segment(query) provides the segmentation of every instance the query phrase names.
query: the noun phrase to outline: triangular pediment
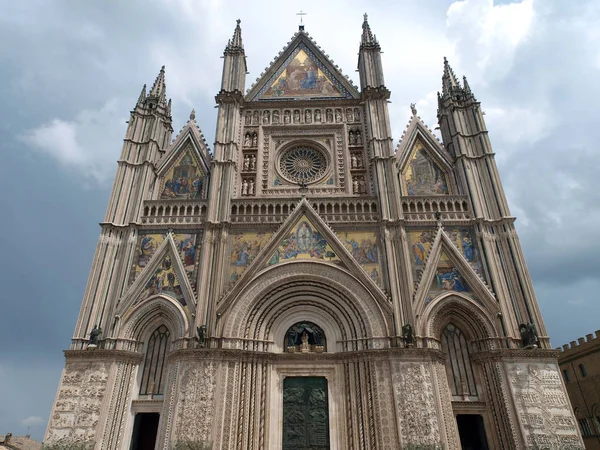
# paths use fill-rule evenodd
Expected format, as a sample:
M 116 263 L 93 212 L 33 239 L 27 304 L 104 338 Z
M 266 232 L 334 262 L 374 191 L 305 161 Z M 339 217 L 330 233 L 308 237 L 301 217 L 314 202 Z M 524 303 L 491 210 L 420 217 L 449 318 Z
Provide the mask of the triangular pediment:
M 334 265 L 350 273 L 369 289 L 376 296 L 387 303 L 387 298 L 377 283 L 378 280 L 368 273 L 355 258 L 340 239 L 314 210 L 306 199 L 302 199 L 295 209 L 281 226 L 255 256 L 251 264 L 231 286 L 229 291 L 219 302 L 224 305 L 238 294 L 244 286 L 260 273 L 280 264 L 293 264 L 294 262 L 310 260 L 319 263 Z M 249 239 L 245 247 L 250 249 L 252 239 Z M 235 264 L 233 256 L 231 264 Z M 239 257 L 236 249 L 236 257 Z
M 486 284 L 473 261 L 469 261 L 472 249 L 466 248 L 470 244 L 465 243 L 461 251 L 446 231 L 440 227 L 428 251 L 425 252 L 425 266 L 414 296 L 415 311 L 418 315 L 431 301 L 440 296 L 453 292 L 472 299 L 477 303 L 493 312 L 498 308 L 493 294 Z
M 202 199 L 206 197 L 210 172 L 210 155 L 205 141 L 197 127 L 194 119 L 190 120 L 175 139 L 161 160 L 157 168 L 158 180 L 158 199 Z
M 418 195 L 428 196 L 433 195 L 446 195 L 454 192 L 454 188 L 450 174 L 452 169 L 451 159 L 442 145 L 419 117 L 413 115 L 407 129 L 403 135 L 397 149 L 397 166 L 401 176 L 403 195 L 413 196 Z
M 359 99 L 359 93 L 353 85 L 329 59 L 304 31 L 299 31 L 292 40 L 250 90 L 246 97 L 247 101 L 299 100 L 322 99 Z
M 168 297 L 178 302 L 189 311 L 194 311 L 196 302 L 194 291 L 188 277 L 184 263 L 180 257 L 176 242 L 172 233 L 168 233 L 149 260 L 143 269 L 137 276 L 119 303 L 118 309 L 122 315 L 131 308 L 149 298 L 158 295 Z

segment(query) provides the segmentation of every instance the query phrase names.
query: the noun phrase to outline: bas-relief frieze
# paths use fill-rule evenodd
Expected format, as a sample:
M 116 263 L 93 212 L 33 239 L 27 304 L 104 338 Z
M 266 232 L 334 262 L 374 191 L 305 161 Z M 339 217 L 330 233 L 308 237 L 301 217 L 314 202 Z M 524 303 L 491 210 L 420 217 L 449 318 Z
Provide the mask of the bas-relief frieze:
M 555 364 L 547 363 L 535 363 L 507 363 L 506 367 L 510 383 L 510 388 L 514 399 L 527 447 L 531 449 L 543 448 L 554 449 L 567 449 L 578 450 L 584 448 L 577 428 L 575 419 L 564 390 L 558 369 Z
M 405 362 L 392 362 L 393 382 L 394 394 L 400 423 L 401 441 L 404 446 L 411 445 L 427 445 L 433 447 L 437 446 L 441 447 L 441 439 L 436 408 L 436 399 L 430 365 L 416 362 Z
M 175 443 L 178 439 L 187 439 L 209 443 L 211 438 L 211 431 L 214 412 L 214 401 L 216 381 L 216 363 L 212 361 L 193 362 L 189 361 L 182 365 L 176 411 L 176 429 L 174 439 Z
M 101 407 L 108 377 L 108 362 L 81 362 L 68 364 L 65 370 L 55 406 L 50 422 L 46 442 L 51 444 L 64 442 L 81 444 L 93 442 L 101 411 Z

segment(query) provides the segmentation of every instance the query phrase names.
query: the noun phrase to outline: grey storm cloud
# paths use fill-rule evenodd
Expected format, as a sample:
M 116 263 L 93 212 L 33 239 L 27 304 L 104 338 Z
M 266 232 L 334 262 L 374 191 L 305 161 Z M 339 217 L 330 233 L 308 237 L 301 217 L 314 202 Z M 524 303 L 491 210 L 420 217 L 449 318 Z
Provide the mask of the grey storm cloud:
M 0 128 L 3 138 L 0 178 L 2 220 L 0 224 L 4 257 L 0 259 L 2 320 L 0 338 L 0 430 L 22 435 L 30 426 L 33 436 L 41 440 L 63 364 L 61 350 L 69 346 L 103 217 L 129 113 L 144 83 L 151 84 L 163 63 L 167 68 L 167 95 L 173 98 L 175 132 L 184 125 L 192 107 L 208 142 L 213 140 L 215 124 L 214 96 L 219 90 L 222 51 L 240 17 L 249 68 L 248 88 L 297 30 L 296 5 L 266 2 L 168 0 L 91 2 L 31 0 L 26 2 L 4 2 L 0 23 Z M 600 5 L 593 1 L 525 0 L 517 1 L 467 0 L 437 0 L 429 2 L 374 2 L 367 7 L 371 25 L 383 48 L 386 83 L 392 94 L 390 112 L 395 139 L 399 140 L 410 115 L 409 103 L 416 103 L 419 114 L 433 129 L 436 125 L 436 91 L 441 88 L 442 56 L 447 56 L 458 75 L 466 74 L 477 98 L 481 101 L 500 171 L 543 313 L 554 344 L 562 344 L 599 328 L 600 303 L 594 299 L 600 289 L 600 276 L 596 271 L 600 246 L 593 237 L 600 215 L 596 183 L 600 159 L 595 134 L 600 113 L 594 103 L 599 96 L 600 48 Z M 306 29 L 354 82 L 364 2 L 304 2 Z

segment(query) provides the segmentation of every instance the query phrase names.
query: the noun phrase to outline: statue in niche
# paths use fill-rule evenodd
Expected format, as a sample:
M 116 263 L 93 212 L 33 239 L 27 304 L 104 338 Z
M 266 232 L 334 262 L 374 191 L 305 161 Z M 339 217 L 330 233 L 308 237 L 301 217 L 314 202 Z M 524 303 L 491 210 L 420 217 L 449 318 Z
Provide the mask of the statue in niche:
M 355 144 L 358 145 L 362 145 L 363 143 L 361 134 L 360 130 L 357 130 L 355 134 Z
M 361 120 L 360 116 L 360 112 L 359 108 L 355 108 L 354 111 L 354 120 L 357 122 Z
M 250 195 L 254 195 L 254 189 L 255 185 L 254 180 L 251 179 L 249 182 L 248 187 L 248 194 Z
M 520 324 L 519 327 L 522 342 L 522 346 L 525 348 L 534 349 L 539 347 L 539 343 L 538 338 L 536 327 L 534 323 L 529 323 L 525 324 Z
M 102 333 L 102 328 L 97 325 L 96 324 L 90 333 L 90 335 L 88 345 L 88 347 L 95 347 L 98 345 L 99 339 Z
M 352 183 L 353 189 L 353 193 L 355 194 L 359 194 L 359 184 L 357 179 L 354 179 Z
M 264 111 L 263 114 L 263 123 L 264 125 L 268 125 L 270 121 L 270 112 L 268 111 Z
M 295 124 L 300 122 L 300 111 L 298 110 L 294 110 L 293 120 Z
M 249 166 L 252 171 L 256 170 L 256 156 L 252 155 L 251 155 L 249 159 Z
M 245 136 L 244 143 L 244 147 L 250 147 L 251 145 L 251 138 L 250 133 L 246 133 Z
M 358 167 L 357 162 L 357 157 L 354 155 L 352 155 L 351 158 L 351 168 L 356 168 Z
M 251 123 L 252 115 L 250 111 L 247 111 L 245 114 L 245 125 L 251 125 Z
M 352 108 L 347 108 L 346 112 L 347 120 L 348 122 L 352 122 L 354 121 L 353 112 Z
M 341 109 L 336 109 L 335 112 L 335 121 L 338 122 L 342 122 L 342 116 Z
M 275 124 L 279 124 L 279 111 L 275 110 L 277 111 L 273 111 L 272 118 L 272 123 Z
M 316 109 L 314 114 L 315 122 L 321 122 L 321 111 L 318 109 Z
M 246 155 L 245 157 L 244 155 L 243 166 L 243 170 L 248 172 L 250 163 L 250 158 Z
M 252 147 L 257 147 L 258 143 L 258 137 L 256 131 L 252 136 Z
M 328 123 L 333 122 L 333 114 L 331 109 L 327 109 L 326 112 L 326 120 Z
M 286 110 L 284 113 L 284 123 L 286 124 L 290 124 L 291 122 L 291 114 L 289 110 Z
M 198 342 L 198 346 L 203 349 L 206 345 L 206 325 L 201 325 L 203 326 L 197 327 Z
M 325 349 L 325 335 L 322 329 L 316 324 L 309 322 L 300 322 L 291 327 L 287 332 L 285 336 L 285 350 L 288 352 L 299 352 L 303 353 L 316 352 L 323 352 Z
M 242 185 L 242 195 L 244 196 L 248 195 L 248 184 L 247 180 L 243 180 Z
M 311 110 L 305 110 L 305 123 L 311 123 L 312 121 L 312 117 Z
M 259 121 L 259 113 L 258 111 L 254 111 L 252 118 L 252 124 L 254 125 L 258 125 Z
M 355 136 L 353 131 L 351 130 L 350 129 L 348 140 L 350 145 L 354 145 L 355 143 Z
M 402 339 L 405 347 L 410 347 L 414 346 L 415 342 L 415 336 L 413 327 L 409 324 L 405 324 L 402 328 Z

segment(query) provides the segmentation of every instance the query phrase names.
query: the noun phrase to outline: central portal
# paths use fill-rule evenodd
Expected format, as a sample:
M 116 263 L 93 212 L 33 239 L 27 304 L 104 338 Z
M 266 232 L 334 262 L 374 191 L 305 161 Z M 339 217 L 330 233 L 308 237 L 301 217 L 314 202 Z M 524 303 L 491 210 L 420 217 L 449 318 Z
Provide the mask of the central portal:
M 330 450 L 328 402 L 328 386 L 326 377 L 285 377 L 283 384 L 283 450 Z

